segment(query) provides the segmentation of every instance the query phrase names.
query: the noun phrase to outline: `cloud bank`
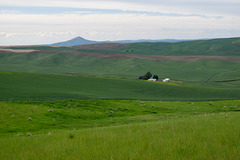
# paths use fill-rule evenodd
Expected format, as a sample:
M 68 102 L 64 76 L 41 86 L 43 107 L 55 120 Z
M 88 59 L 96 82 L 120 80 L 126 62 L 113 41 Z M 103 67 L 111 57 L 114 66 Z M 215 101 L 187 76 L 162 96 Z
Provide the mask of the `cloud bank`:
M 240 36 L 240 2 L 233 0 L 212 0 L 208 1 L 204 0 L 200 1 L 180 0 L 170 0 L 168 1 L 154 0 L 145 1 L 141 0 L 120 0 L 116 1 L 112 0 L 99 1 L 93 0 L 84 1 L 78 0 L 73 0 L 69 1 L 63 0 L 44 0 L 40 1 L 30 0 L 9 0 L 7 1 L 0 1 L 0 45 L 44 44 L 67 40 L 78 36 L 82 36 L 88 39 L 97 40 L 110 40 L 133 39 L 164 39 L 168 38 L 187 39 L 234 37 Z

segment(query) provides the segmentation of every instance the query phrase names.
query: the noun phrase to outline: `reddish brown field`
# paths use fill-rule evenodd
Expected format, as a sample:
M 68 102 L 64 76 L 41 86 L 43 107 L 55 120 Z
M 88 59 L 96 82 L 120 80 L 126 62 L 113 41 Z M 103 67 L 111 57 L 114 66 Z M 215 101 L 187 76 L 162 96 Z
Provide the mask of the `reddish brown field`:
M 104 50 L 112 50 L 117 49 L 128 46 L 129 44 L 112 43 L 111 43 L 96 43 L 92 44 L 89 44 L 74 46 L 71 48 L 80 49 L 89 49 Z
M 220 60 L 232 62 L 240 62 L 240 57 L 236 57 L 218 56 L 164 56 L 148 55 L 128 54 L 113 54 L 93 53 L 88 53 L 80 51 L 69 51 L 65 50 L 61 51 L 47 50 L 43 51 L 27 49 L 7 49 L 4 47 L 0 47 L 0 51 L 4 53 L 25 53 L 34 52 L 42 54 L 55 54 L 59 53 L 66 54 L 79 55 L 83 56 L 100 58 L 121 59 L 128 59 L 132 58 L 139 59 L 144 59 L 156 61 L 178 61 L 187 62 L 203 60 Z M 78 49 L 95 49 L 112 50 L 127 46 L 130 44 L 109 43 L 98 43 L 96 44 L 90 44 L 75 46 L 73 46 L 73 48 Z
M 66 54 L 80 55 L 90 57 L 102 58 L 119 59 L 128 59 L 133 58 L 140 59 L 144 59 L 156 61 L 177 61 L 188 62 L 202 60 L 220 60 L 234 62 L 240 62 L 240 57 L 235 57 L 217 56 L 160 56 L 146 55 L 128 54 L 111 54 L 93 53 L 89 53 L 78 51 L 38 51 L 38 53 L 49 54 L 61 53 Z
M 28 53 L 36 51 L 38 51 L 38 50 L 24 49 L 8 49 L 0 48 L 0 51 L 4 53 Z

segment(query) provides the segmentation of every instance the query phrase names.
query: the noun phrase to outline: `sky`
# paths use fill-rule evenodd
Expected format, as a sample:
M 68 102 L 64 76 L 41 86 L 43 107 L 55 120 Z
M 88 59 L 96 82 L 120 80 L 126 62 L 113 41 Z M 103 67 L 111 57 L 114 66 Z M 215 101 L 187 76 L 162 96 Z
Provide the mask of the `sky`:
M 56 0 L 0 0 L 0 46 L 11 45 L 22 45 L 49 44 L 68 40 L 79 36 L 86 39 L 99 41 L 114 40 L 159 39 L 194 39 L 217 38 L 240 37 L 240 0 L 146 0 Z

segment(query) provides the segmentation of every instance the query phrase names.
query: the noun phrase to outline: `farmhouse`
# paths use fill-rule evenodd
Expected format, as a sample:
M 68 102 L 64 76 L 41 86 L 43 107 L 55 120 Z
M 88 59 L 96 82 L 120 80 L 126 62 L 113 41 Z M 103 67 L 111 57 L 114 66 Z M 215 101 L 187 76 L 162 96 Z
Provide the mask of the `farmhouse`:
M 168 78 L 166 78 L 161 81 L 163 82 L 170 82 L 170 79 Z
M 155 79 L 152 77 L 147 80 L 149 81 L 156 81 L 158 79 Z

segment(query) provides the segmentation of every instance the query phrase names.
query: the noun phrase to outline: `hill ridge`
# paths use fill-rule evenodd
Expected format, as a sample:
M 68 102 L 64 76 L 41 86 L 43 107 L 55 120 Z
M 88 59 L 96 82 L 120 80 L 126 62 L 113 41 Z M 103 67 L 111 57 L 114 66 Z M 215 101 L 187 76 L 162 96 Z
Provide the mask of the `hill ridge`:
M 97 41 L 88 40 L 83 38 L 79 36 L 77 37 L 76 37 L 72 39 L 65 41 L 51 44 L 51 46 L 71 46 L 75 45 L 88 44 L 97 43 Z
M 145 39 L 129 40 L 121 40 L 111 41 L 113 40 L 105 41 L 100 41 L 88 40 L 79 36 L 77 37 L 76 37 L 72 39 L 66 41 L 54 43 L 49 45 L 54 46 L 68 46 L 81 45 L 85 44 L 102 43 L 118 43 L 122 44 L 133 43 L 152 42 L 150 43 L 161 42 L 166 42 L 171 43 L 187 41 L 193 41 L 189 39 L 159 39 L 155 40 L 151 39 Z

